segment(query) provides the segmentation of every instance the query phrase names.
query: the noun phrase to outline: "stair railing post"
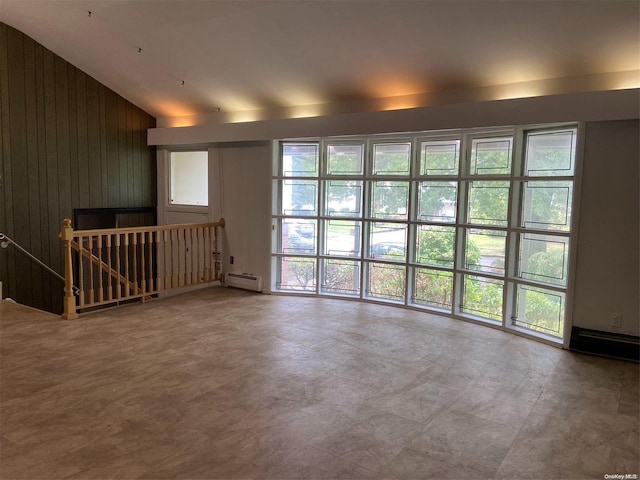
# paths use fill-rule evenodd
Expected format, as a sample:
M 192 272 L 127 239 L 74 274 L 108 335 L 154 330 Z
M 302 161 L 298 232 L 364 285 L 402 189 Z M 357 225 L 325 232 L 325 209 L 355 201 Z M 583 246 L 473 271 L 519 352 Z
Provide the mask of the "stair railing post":
M 76 300 L 74 292 L 72 256 L 72 249 L 71 244 L 74 237 L 74 233 L 70 219 L 64 219 L 60 237 L 63 242 L 64 254 L 64 277 L 65 281 L 64 294 L 64 308 L 62 316 L 62 319 L 69 320 L 75 319 L 79 317 L 76 311 Z

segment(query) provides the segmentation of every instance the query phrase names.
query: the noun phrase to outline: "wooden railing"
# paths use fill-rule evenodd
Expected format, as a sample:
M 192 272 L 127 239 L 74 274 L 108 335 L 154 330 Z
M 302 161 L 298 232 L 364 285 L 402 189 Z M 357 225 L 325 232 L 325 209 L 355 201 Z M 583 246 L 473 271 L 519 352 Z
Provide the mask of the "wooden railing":
M 145 300 L 164 291 L 208 283 L 221 280 L 221 270 L 219 240 L 219 229 L 225 227 L 224 219 L 213 223 L 88 230 L 73 230 L 70 219 L 65 219 L 60 236 L 64 247 L 65 293 L 63 319 L 77 319 L 79 311 L 95 307 L 113 304 L 132 299 Z

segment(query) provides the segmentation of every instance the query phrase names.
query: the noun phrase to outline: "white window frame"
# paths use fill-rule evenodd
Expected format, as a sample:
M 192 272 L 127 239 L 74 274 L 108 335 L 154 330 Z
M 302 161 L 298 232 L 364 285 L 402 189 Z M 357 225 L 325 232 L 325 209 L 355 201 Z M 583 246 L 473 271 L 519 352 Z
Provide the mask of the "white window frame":
M 579 212 L 579 190 L 582 166 L 583 124 L 569 123 L 490 128 L 364 136 L 360 137 L 336 137 L 280 141 L 274 148 L 273 205 L 272 292 L 278 294 L 302 294 L 323 297 L 332 297 L 383 303 L 432 312 L 487 325 L 555 345 L 568 345 L 572 320 L 576 241 Z M 558 176 L 558 180 L 573 182 L 573 191 L 570 228 L 568 232 L 545 232 L 520 226 L 521 191 L 517 186 L 531 178 L 524 175 L 525 151 L 524 141 L 528 132 L 570 129 L 576 130 L 575 165 L 573 176 Z M 536 286 L 537 282 L 517 277 L 517 237 L 524 232 L 543 233 L 567 238 L 570 245 L 568 278 L 565 286 L 544 285 L 545 290 L 562 292 L 565 298 L 565 315 L 561 335 L 556 337 L 515 324 L 511 321 L 516 308 L 516 291 L 519 284 Z M 441 224 L 438 222 L 424 222 L 417 218 L 418 198 L 418 184 L 422 181 L 449 181 L 457 183 L 457 214 L 455 222 L 441 225 L 455 228 L 454 264 L 452 268 L 419 264 L 413 260 L 418 227 L 422 225 Z M 403 220 L 379 220 L 386 223 L 404 225 L 407 229 L 404 260 L 375 259 L 368 257 L 369 231 L 375 221 L 370 210 L 373 181 L 408 181 L 409 191 L 407 218 Z M 299 179 L 295 177 L 284 177 L 279 168 L 281 146 L 288 143 L 318 144 L 318 177 L 301 176 L 300 179 L 317 181 L 317 212 L 313 216 L 285 215 L 276 208 L 280 205 L 279 182 L 285 179 Z M 360 222 L 360 255 L 351 259 L 359 262 L 359 295 L 344 295 L 322 291 L 323 271 L 325 260 L 350 258 L 324 254 L 324 230 L 328 220 L 351 220 Z M 505 226 L 470 224 L 466 220 L 468 187 L 471 180 L 492 181 L 505 181 L 509 183 L 508 211 Z M 469 271 L 464 269 L 464 232 L 473 227 L 505 232 L 504 274 L 492 274 L 485 271 Z M 503 295 L 501 320 L 497 322 L 461 311 L 462 279 L 466 273 L 480 277 L 499 279 L 503 285 Z M 472 175 L 469 170 L 472 139 L 512 137 L 511 165 L 510 174 Z M 450 310 L 417 304 L 411 300 L 413 279 L 417 268 L 449 272 L 453 274 L 452 305 Z M 324 184 L 330 179 L 363 181 L 361 215 L 353 218 L 330 216 L 324 211 L 325 197 Z M 426 141 L 451 141 L 460 139 L 458 175 L 419 175 L 421 144 Z M 366 294 L 367 273 L 372 263 L 403 267 L 405 273 L 404 296 L 403 300 L 386 300 Z M 372 157 L 374 143 L 411 143 L 410 175 L 374 175 Z M 283 253 L 280 247 L 280 224 L 285 219 L 316 220 L 315 254 Z M 348 145 L 361 144 L 364 150 L 363 175 L 328 175 L 326 154 L 328 145 Z M 315 262 L 315 287 L 309 290 L 298 290 L 283 288 L 278 284 L 280 262 L 284 257 Z M 553 179 L 557 177 L 534 177 L 541 181 Z

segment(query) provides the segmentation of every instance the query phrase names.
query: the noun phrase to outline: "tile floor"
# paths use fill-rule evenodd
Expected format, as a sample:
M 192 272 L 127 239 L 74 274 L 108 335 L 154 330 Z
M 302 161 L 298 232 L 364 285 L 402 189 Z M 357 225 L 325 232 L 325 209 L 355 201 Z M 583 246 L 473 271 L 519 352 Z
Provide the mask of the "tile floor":
M 637 364 L 575 354 L 481 326 L 397 308 L 335 300 L 261 295 L 216 288 L 93 314 L 69 322 L 4 301 L 0 303 L 0 479 L 408 479 L 431 478 L 478 479 L 603 479 L 605 474 L 639 474 L 639 368 Z

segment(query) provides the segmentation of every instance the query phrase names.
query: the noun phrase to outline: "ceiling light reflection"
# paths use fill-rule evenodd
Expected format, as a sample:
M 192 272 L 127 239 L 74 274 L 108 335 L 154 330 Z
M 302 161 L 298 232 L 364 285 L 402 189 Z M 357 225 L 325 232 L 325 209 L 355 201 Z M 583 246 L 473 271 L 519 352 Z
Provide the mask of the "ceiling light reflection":
M 228 123 L 240 123 L 253 122 L 257 121 L 262 120 L 261 115 L 259 111 L 237 111 L 233 112 L 228 112 Z
M 296 106 L 290 107 L 289 111 L 288 118 L 304 118 L 315 117 L 323 115 L 323 105 L 300 105 Z

